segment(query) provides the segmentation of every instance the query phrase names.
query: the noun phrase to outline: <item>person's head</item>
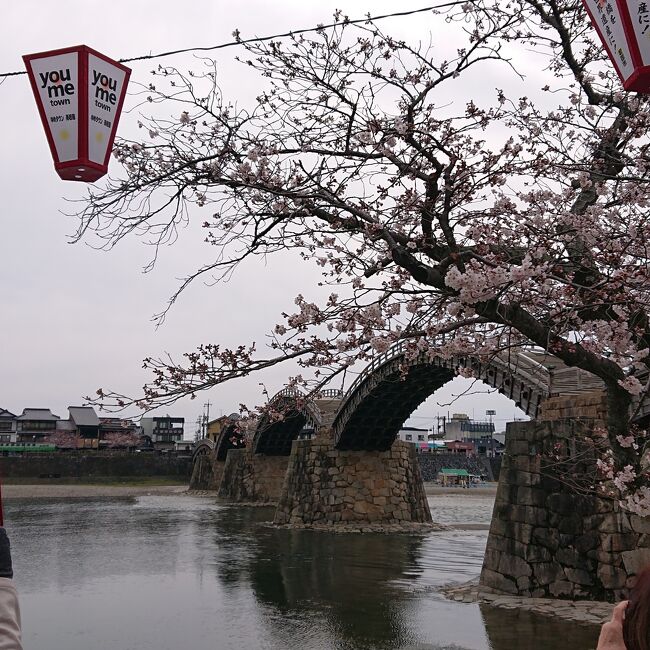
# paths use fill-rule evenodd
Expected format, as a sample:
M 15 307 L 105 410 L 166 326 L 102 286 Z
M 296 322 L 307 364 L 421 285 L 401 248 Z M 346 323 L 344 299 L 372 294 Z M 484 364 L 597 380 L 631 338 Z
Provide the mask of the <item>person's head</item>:
M 627 650 L 650 650 L 650 567 L 647 567 L 638 575 L 634 586 L 631 591 L 623 623 L 623 636 Z

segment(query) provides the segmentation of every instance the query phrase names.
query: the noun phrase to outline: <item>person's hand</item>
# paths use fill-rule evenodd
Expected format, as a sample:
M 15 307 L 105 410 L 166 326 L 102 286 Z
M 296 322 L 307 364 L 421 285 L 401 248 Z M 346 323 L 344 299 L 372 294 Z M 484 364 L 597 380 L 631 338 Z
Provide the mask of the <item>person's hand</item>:
M 623 638 L 623 622 L 625 610 L 629 601 L 623 601 L 614 608 L 611 621 L 606 623 L 602 626 L 596 650 L 627 650 Z

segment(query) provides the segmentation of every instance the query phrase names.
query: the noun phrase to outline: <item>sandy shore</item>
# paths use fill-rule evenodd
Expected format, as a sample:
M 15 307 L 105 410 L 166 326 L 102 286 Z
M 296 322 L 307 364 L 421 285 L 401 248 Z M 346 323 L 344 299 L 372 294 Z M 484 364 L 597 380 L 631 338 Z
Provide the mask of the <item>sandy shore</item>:
M 21 498 L 37 499 L 42 498 L 68 498 L 119 497 L 131 497 L 149 495 L 178 495 L 187 491 L 188 485 L 122 485 L 78 484 L 71 485 L 61 484 L 46 484 L 36 485 L 11 484 L 2 486 L 2 500 L 9 500 Z
M 428 495 L 449 495 L 466 496 L 496 496 L 497 483 L 489 483 L 480 487 L 467 488 L 453 487 L 444 487 L 435 483 L 424 482 L 425 492 Z

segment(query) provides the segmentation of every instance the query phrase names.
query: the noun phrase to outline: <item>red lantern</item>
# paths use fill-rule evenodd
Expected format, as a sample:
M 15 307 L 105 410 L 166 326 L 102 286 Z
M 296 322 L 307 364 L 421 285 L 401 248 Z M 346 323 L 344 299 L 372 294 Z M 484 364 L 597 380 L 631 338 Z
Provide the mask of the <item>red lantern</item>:
M 582 0 L 626 90 L 650 94 L 650 1 L 644 0 Z
M 23 56 L 53 158 L 56 171 L 62 179 L 92 183 L 107 173 L 109 157 L 111 152 L 131 70 L 86 46 L 78 46 Z

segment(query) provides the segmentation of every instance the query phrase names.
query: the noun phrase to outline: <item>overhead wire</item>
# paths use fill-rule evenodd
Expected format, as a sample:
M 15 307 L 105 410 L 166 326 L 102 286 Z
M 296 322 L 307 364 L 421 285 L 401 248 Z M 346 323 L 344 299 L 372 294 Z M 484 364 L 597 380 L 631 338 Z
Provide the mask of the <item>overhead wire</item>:
M 357 19 L 345 19 L 327 24 L 318 25 L 314 27 L 299 29 L 273 35 L 243 39 L 236 37 L 236 40 L 205 47 L 195 47 L 173 50 L 159 53 L 119 59 L 120 64 L 160 58 L 193 52 L 207 52 L 251 43 L 262 42 L 313 32 L 317 32 L 339 26 L 366 23 L 390 18 L 407 16 L 444 9 L 462 4 L 464 0 L 455 0 L 416 9 L 397 12 L 374 16 L 367 16 Z M 26 70 L 0 73 L 0 85 L 9 77 L 27 74 Z M 239 34 L 236 30 L 233 34 Z

